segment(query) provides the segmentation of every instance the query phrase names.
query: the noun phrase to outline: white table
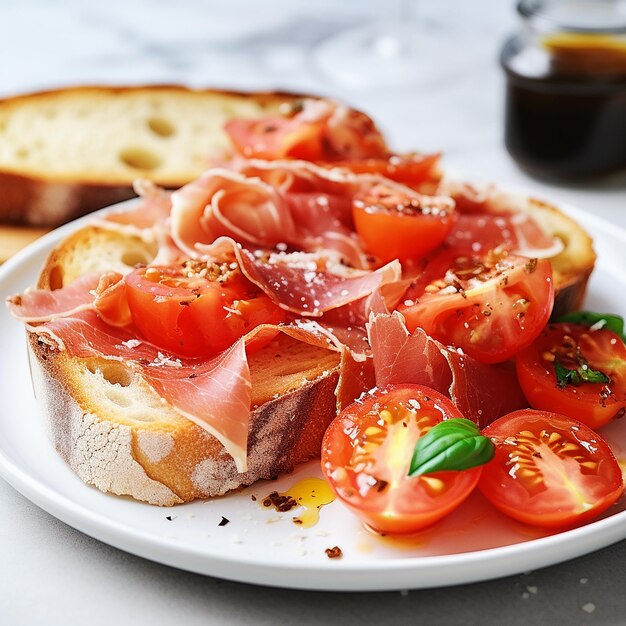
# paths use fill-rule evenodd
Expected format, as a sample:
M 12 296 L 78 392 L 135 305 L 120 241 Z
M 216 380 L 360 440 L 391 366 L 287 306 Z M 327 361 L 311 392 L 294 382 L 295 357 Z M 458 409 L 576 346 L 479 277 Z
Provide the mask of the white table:
M 516 26 L 512 2 L 423 1 L 419 5 L 425 28 L 441 30 L 471 56 L 471 64 L 429 88 L 354 92 L 329 84 L 311 64 L 306 47 L 337 28 L 338 21 L 348 22 L 381 11 L 381 3 L 343 2 L 340 15 L 331 0 L 297 1 L 219 3 L 185 0 L 178 2 L 116 0 L 100 3 L 0 0 L 0 95 L 72 83 L 125 83 L 170 82 L 254 89 L 278 88 L 325 93 L 348 101 L 369 112 L 387 132 L 397 148 L 444 149 L 447 166 L 469 177 L 525 187 L 538 195 L 570 202 L 626 228 L 626 181 L 596 187 L 550 186 L 530 179 L 518 170 L 502 147 L 502 76 L 497 64 L 497 52 L 504 36 Z M 124 553 L 89 538 L 44 513 L 0 480 L 0 625 L 146 624 L 169 626 L 176 624 L 366 624 L 407 623 L 452 624 L 623 623 L 626 606 L 626 542 L 562 565 L 503 580 L 452 588 L 404 593 L 334 594 L 268 589 L 207 578 L 161 566 Z

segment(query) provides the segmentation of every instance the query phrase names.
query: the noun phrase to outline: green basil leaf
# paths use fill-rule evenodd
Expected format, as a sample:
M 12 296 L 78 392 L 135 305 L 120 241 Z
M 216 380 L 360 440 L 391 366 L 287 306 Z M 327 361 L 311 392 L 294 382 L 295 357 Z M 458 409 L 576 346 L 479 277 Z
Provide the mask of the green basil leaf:
M 555 361 L 554 365 L 557 382 L 558 387 L 562 388 L 568 385 L 578 386 L 582 382 L 577 370 L 565 368 L 559 361 Z
M 584 366 L 579 367 L 578 372 L 581 378 L 584 382 L 595 383 L 609 383 L 610 379 L 607 375 L 602 372 L 583 365 Z
M 602 323 L 598 328 L 604 328 L 612 331 L 626 341 L 626 336 L 624 333 L 624 319 L 618 315 L 605 313 L 599 313 L 588 311 L 577 311 L 565 315 L 559 318 L 557 322 L 566 322 L 577 323 L 592 326 Z
M 586 382 L 591 383 L 610 383 L 610 378 L 601 371 L 592 369 L 583 361 L 577 369 L 569 369 L 564 367 L 557 359 L 554 364 L 556 377 L 558 386 L 562 388 L 568 385 L 578 386 Z
M 415 476 L 449 470 L 460 471 L 484 464 L 491 460 L 495 453 L 495 448 L 490 439 L 482 435 L 475 423 L 463 418 L 454 418 L 441 422 L 433 427 L 422 437 L 418 441 L 415 448 L 409 469 L 408 476 Z

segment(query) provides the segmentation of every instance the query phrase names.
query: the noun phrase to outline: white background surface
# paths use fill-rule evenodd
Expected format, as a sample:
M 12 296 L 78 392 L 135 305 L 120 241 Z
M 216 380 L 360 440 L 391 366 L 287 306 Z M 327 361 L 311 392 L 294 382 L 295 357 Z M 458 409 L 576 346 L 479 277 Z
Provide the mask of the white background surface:
M 329 83 L 310 61 L 309 47 L 341 26 L 388 12 L 393 3 L 344 1 L 339 15 L 332 1 L 229 2 L 183 1 L 115 0 L 101 3 L 0 0 L 0 95 L 64 84 L 170 82 L 255 89 L 278 88 L 326 93 L 348 101 L 368 111 L 388 133 L 397 148 L 443 149 L 448 167 L 469 176 L 527 188 L 539 195 L 570 202 L 626 228 L 626 180 L 617 180 L 592 187 L 550 186 L 529 179 L 517 169 L 502 147 L 502 76 L 496 60 L 502 40 L 516 25 L 512 2 L 501 0 L 464 1 L 460 0 L 421 1 L 418 6 L 423 28 L 449 39 L 457 70 L 426 86 L 389 90 L 350 91 Z M 201 577 L 144 561 L 94 541 L 46 515 L 0 480 L 0 624 L 243 624 L 402 624 L 411 622 L 435 624 L 546 623 L 625 623 L 626 542 L 560 566 L 490 583 L 404 594 L 325 594 L 267 589 Z M 11 419 L 0 408 L 0 419 Z

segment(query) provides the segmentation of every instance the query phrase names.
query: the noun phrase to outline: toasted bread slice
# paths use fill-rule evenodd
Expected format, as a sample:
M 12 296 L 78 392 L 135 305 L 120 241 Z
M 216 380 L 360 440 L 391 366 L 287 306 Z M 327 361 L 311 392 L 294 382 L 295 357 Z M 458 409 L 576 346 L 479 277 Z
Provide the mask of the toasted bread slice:
M 152 86 L 147 87 L 78 87 L 32 94 L 0 100 L 0 221 L 38 225 L 57 225 L 94 210 L 134 196 L 131 183 L 138 177 L 147 178 L 166 188 L 177 188 L 197 177 L 207 166 L 208 160 L 229 145 L 222 127 L 228 118 L 262 116 L 299 97 L 289 94 L 224 92 L 211 90 L 193 90 L 178 86 Z
M 338 383 L 339 357 L 337 353 L 300 343 L 282 335 L 249 358 L 252 381 L 252 407 L 248 445 L 248 471 L 239 475 L 231 457 L 214 437 L 163 403 L 149 385 L 122 365 L 103 359 L 80 359 L 52 349 L 32 334 L 29 339 L 31 367 L 36 395 L 48 423 L 50 436 L 60 454 L 84 481 L 106 491 L 161 505 L 170 505 L 200 498 L 221 495 L 232 489 L 294 470 L 294 466 L 319 455 L 323 433 L 336 414 L 335 390 Z M 52 252 L 40 277 L 38 287 L 50 289 L 60 288 L 87 271 L 111 269 L 127 271 L 136 263 L 150 261 L 156 251 L 140 239 L 90 226 L 74 233 Z
M 592 239 L 586 231 L 574 220 L 565 214 L 556 207 L 541 200 L 529 198 L 527 204 L 527 209 L 540 226 L 544 232 L 563 241 L 563 250 L 557 255 L 550 259 L 552 265 L 554 282 L 556 292 L 552 318 L 556 319 L 568 312 L 580 309 L 583 305 L 587 284 L 595 265 L 596 257 Z

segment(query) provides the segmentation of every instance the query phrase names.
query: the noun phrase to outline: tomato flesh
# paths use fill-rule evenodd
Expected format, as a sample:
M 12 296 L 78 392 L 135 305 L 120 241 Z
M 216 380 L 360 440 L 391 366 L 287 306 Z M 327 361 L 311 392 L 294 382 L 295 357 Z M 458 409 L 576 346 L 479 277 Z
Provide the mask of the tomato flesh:
M 533 342 L 548 321 L 554 302 L 554 292 L 551 267 L 548 260 L 532 260 L 522 257 L 492 252 L 478 256 L 453 257 L 446 249 L 433 257 L 420 277 L 408 291 L 398 309 L 405 317 L 408 329 L 412 332 L 418 327 L 441 342 L 458 347 L 477 360 L 487 364 L 505 361 Z
M 125 277 L 128 303 L 134 324 L 146 339 L 157 346 L 180 356 L 201 357 L 212 356 L 229 347 L 238 339 L 260 324 L 278 324 L 285 320 L 285 312 L 271 302 L 259 289 L 245 278 L 238 269 L 232 270 L 228 264 L 203 264 L 199 262 L 190 262 L 179 267 L 158 267 L 138 268 Z M 260 348 L 272 339 L 272 333 L 263 333 L 247 345 L 248 351 Z
M 599 435 L 583 424 L 563 415 L 528 409 L 515 412 L 498 419 L 483 430 L 483 434 L 491 438 L 496 447 L 496 454 L 493 460 L 483 467 L 479 487 L 484 496 L 499 510 L 517 520 L 531 525 L 549 528 L 562 528 L 581 523 L 598 515 L 615 502 L 624 491 L 624 487 L 621 469 L 608 445 Z
M 624 414 L 626 410 L 626 345 L 619 336 L 609 330 L 603 329 L 592 330 L 587 326 L 569 323 L 549 324 L 533 344 L 516 357 L 516 367 L 520 384 L 528 401 L 534 408 L 561 413 L 578 420 L 595 429 Z M 581 358 L 590 367 L 608 376 L 609 383 L 596 383 L 586 382 L 561 386 L 557 384 L 555 362 L 559 361 L 563 366 L 573 370 L 580 367 Z
M 326 431 L 322 446 L 322 470 L 331 487 L 339 499 L 371 528 L 382 533 L 404 534 L 413 533 L 433 524 L 460 505 L 476 486 L 481 471 L 480 467 L 462 471 L 444 471 L 413 477 L 408 476 L 409 465 L 417 440 L 443 419 L 462 417 L 450 400 L 432 389 L 417 385 L 392 385 L 370 394 L 343 410 Z
M 271 160 L 287 157 L 308 160 L 315 160 L 324 158 L 324 148 L 319 124 L 313 124 L 301 123 L 298 119 L 279 116 L 262 119 L 234 119 L 227 122 L 225 128 L 237 152 L 248 158 L 259 158 Z
M 426 201 L 396 193 L 379 184 L 367 194 L 353 199 L 353 219 L 356 231 L 364 243 L 368 251 L 384 264 L 396 258 L 404 263 L 421 259 L 438 247 L 448 235 L 457 219 L 454 211 L 443 208 L 422 206 Z

